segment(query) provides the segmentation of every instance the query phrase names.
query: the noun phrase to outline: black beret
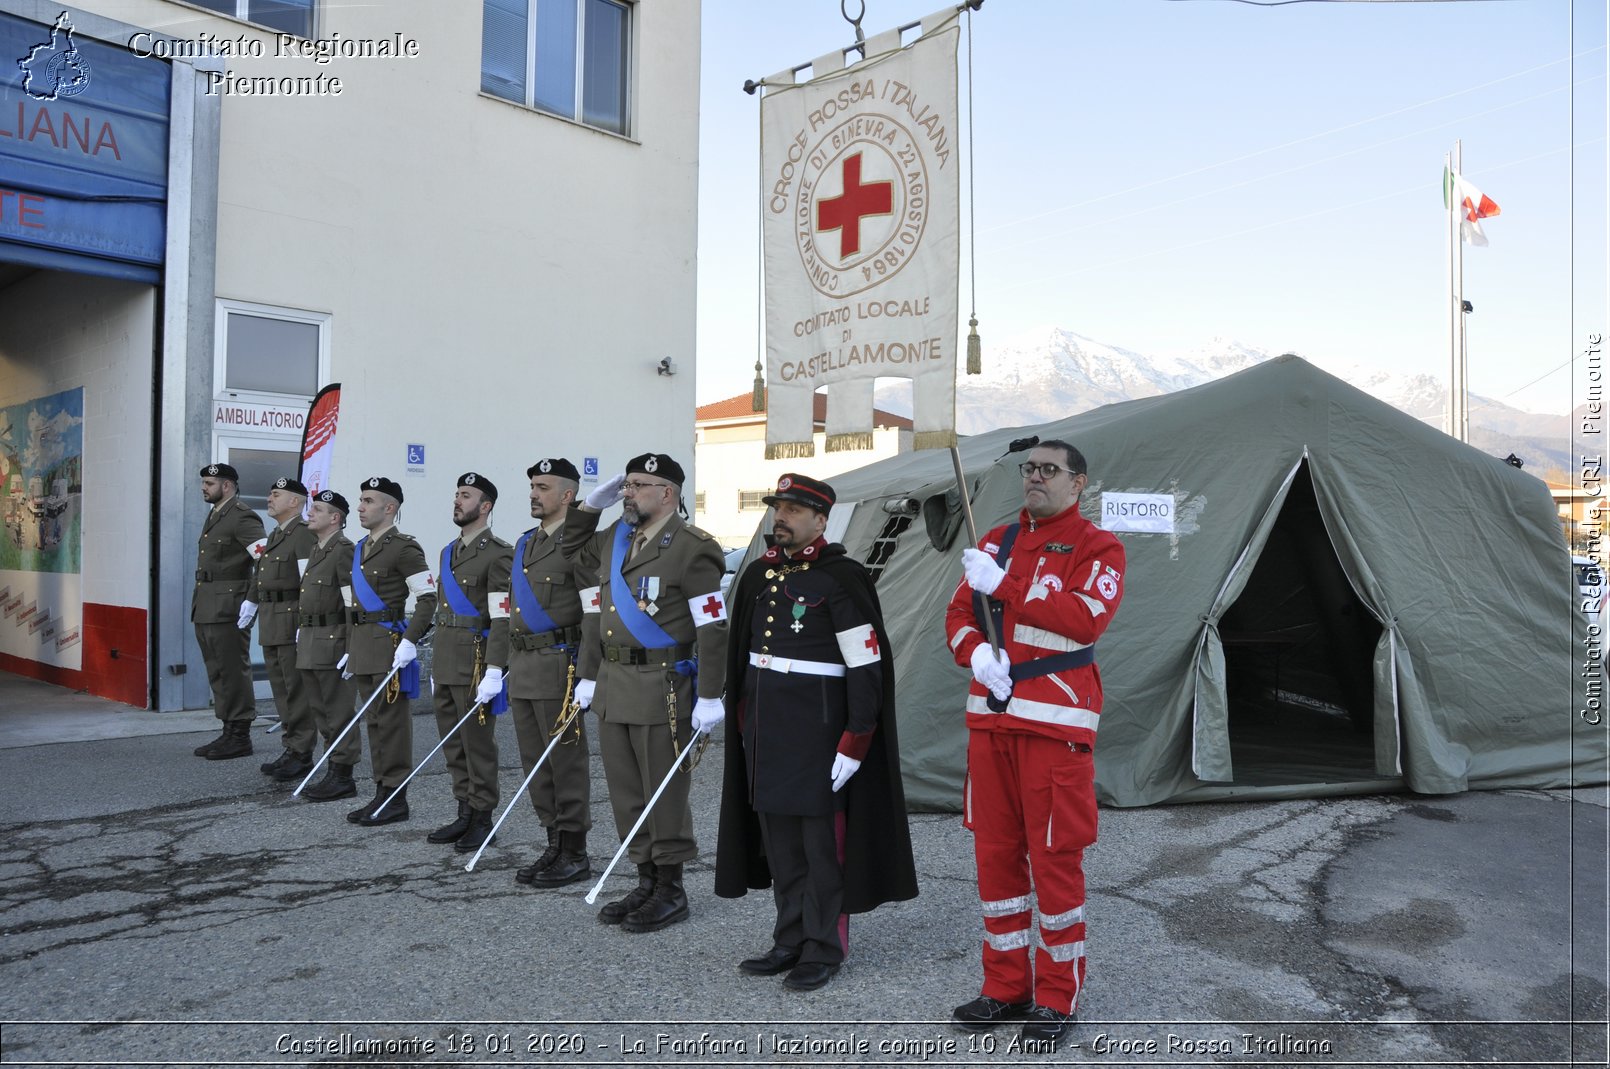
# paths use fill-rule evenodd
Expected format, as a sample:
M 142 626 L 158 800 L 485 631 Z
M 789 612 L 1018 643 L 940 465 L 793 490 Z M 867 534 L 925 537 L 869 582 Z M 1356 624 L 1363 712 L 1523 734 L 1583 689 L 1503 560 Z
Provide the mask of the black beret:
M 529 478 L 533 478 L 539 474 L 549 474 L 573 481 L 580 482 L 580 474 L 573 464 L 567 459 L 561 457 L 540 460 L 525 471 Z
M 350 513 L 348 502 L 342 495 L 331 490 L 323 490 L 313 495 L 313 500 L 331 505 L 345 515 Z
M 394 481 L 383 476 L 374 476 L 364 481 L 362 485 L 363 489 L 372 490 L 392 496 L 400 505 L 404 499 L 402 487 Z
M 680 488 L 684 484 L 685 474 L 681 466 L 673 459 L 666 454 L 645 453 L 628 461 L 625 469 L 627 474 L 642 473 L 670 482 Z
M 460 476 L 456 484 L 457 487 L 470 487 L 480 490 L 487 499 L 495 503 L 498 495 L 497 489 L 490 479 L 475 472 L 467 472 Z
M 308 496 L 307 488 L 299 481 L 293 478 L 282 476 L 274 481 L 270 489 L 284 490 L 304 497 Z
M 239 483 L 238 471 L 230 465 L 226 463 L 215 463 L 200 468 L 199 476 L 205 478 L 210 477 L 228 479 Z
M 829 512 L 836 500 L 836 493 L 829 484 L 798 473 L 787 473 L 780 477 L 774 494 L 762 498 L 767 505 L 775 506 L 781 501 L 789 501 L 805 505 L 823 513 Z

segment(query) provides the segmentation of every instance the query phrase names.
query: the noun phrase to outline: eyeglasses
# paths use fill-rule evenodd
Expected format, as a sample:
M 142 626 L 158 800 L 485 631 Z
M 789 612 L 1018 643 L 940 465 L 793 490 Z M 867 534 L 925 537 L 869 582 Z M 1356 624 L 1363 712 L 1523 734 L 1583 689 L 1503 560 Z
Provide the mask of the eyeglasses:
M 636 493 L 649 488 L 660 488 L 667 487 L 672 484 L 656 482 L 650 482 L 635 480 L 630 480 L 623 483 L 623 488 L 629 492 Z
M 1047 462 L 1043 463 L 1024 462 L 1018 466 L 1022 476 L 1026 479 L 1038 472 L 1044 480 L 1050 481 L 1062 473 L 1069 470 L 1054 463 Z

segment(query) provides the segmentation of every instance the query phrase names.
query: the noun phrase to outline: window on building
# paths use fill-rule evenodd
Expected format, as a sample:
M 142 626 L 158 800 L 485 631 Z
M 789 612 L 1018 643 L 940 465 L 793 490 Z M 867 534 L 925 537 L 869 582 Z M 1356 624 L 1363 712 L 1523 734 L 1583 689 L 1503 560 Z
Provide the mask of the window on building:
M 302 38 L 311 38 L 315 35 L 314 24 L 314 0 L 186 0 L 195 5 L 281 32 L 289 33 Z
M 214 382 L 219 393 L 285 395 L 312 398 L 329 376 L 328 347 L 329 319 L 327 315 L 233 301 L 220 301 Z
M 913 516 L 903 513 L 889 518 L 874 540 L 865 562 L 874 584 L 897 547 L 898 539 L 912 526 Z
M 754 491 L 740 491 L 738 497 L 738 507 L 740 511 L 760 510 L 767 507 L 763 499 L 771 491 L 765 490 L 758 490 Z
M 697 491 L 694 496 L 694 511 L 697 513 L 705 511 L 706 505 L 706 492 L 702 491 Z
M 508 100 L 619 134 L 629 133 L 628 105 L 632 6 L 621 0 L 483 0 L 482 55 L 482 91 Z

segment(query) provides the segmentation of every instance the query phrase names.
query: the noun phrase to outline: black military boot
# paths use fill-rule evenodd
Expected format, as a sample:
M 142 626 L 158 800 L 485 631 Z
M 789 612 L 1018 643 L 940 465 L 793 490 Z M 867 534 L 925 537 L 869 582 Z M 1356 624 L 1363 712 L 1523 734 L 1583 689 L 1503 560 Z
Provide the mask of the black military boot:
M 208 760 L 222 760 L 239 758 L 251 755 L 253 750 L 250 734 L 251 720 L 228 721 L 224 728 L 224 736 L 203 755 Z
M 390 793 L 387 789 L 377 782 L 375 795 L 370 801 L 361 807 L 346 814 L 346 820 L 351 823 L 360 824 L 372 814 L 373 810 L 381 804 Z
M 477 850 L 483 845 L 495 840 L 492 835 L 493 817 L 493 810 L 478 810 L 471 807 L 469 825 L 455 843 L 454 848 L 457 852 L 468 853 Z
M 229 738 L 227 725 L 221 726 L 220 734 L 215 738 L 209 740 L 193 750 L 194 755 L 200 757 L 207 757 L 213 749 L 222 744 Z
M 685 919 L 689 916 L 688 902 L 683 885 L 683 864 L 655 865 L 654 889 L 650 897 L 640 906 L 626 915 L 622 922 L 623 930 L 636 933 L 653 932 Z
M 287 749 L 270 767 L 269 773 L 277 782 L 289 782 L 306 776 L 313 766 L 312 753 L 301 753 Z
M 292 753 L 287 747 L 275 759 L 260 764 L 259 769 L 263 774 L 272 776 L 277 769 L 283 766 Z
M 524 884 L 531 884 L 537 874 L 551 865 L 560 853 L 560 834 L 555 828 L 546 828 L 548 844 L 546 849 L 531 865 L 517 869 L 516 880 Z
M 331 763 L 323 777 L 302 792 L 302 798 L 316 802 L 330 801 L 356 796 L 357 790 L 353 777 L 353 766 L 336 763 Z
M 460 799 L 457 803 L 457 816 L 453 821 L 428 833 L 427 842 L 437 844 L 455 842 L 463 836 L 469 827 L 471 808 L 467 801 Z
M 371 827 L 406 821 L 410 815 L 405 787 L 397 790 L 396 797 L 376 815 L 373 809 L 365 816 L 355 822 L 362 826 Z M 391 793 L 391 789 L 382 787 L 377 793 L 373 808 L 377 809 Z
M 551 864 L 535 874 L 532 884 L 538 887 L 558 887 L 587 878 L 591 875 L 590 860 L 587 853 L 585 832 L 567 832 L 560 832 L 560 849 L 556 858 Z
M 598 919 L 604 924 L 621 924 L 626 916 L 647 901 L 653 893 L 655 885 L 655 866 L 650 863 L 638 864 L 639 883 L 637 887 L 622 899 L 605 905 L 599 910 Z

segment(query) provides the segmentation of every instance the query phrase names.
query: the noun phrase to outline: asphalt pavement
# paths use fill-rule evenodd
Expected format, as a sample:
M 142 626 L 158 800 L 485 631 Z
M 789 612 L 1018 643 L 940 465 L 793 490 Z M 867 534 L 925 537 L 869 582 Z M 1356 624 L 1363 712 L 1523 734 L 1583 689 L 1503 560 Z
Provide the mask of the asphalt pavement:
M 692 799 L 701 858 L 687 869 L 693 917 L 658 933 L 635 935 L 597 923 L 587 883 L 541 892 L 513 881 L 544 839 L 530 806 L 520 804 L 473 874 L 464 855 L 423 841 L 455 808 L 440 757 L 414 781 L 409 822 L 366 830 L 341 819 L 355 803 L 308 804 L 256 770 L 280 748 L 259 721 L 253 758 L 209 763 L 190 754 L 213 722 L 207 714 L 140 714 L 108 707 L 51 708 L 46 695 L 11 686 L 0 700 L 0 1063 L 7 1065 L 493 1065 L 1041 1063 L 1333 1065 L 1600 1063 L 1606 1060 L 1606 791 L 1597 789 L 1209 804 L 1101 811 L 1101 841 L 1086 854 L 1089 975 L 1075 1037 L 1055 1051 L 1023 1050 L 1011 1028 L 970 1036 L 947 1025 L 950 1008 L 978 994 L 981 928 L 969 837 L 956 814 L 911 815 L 921 896 L 852 920 L 850 961 L 828 987 L 806 994 L 738 973 L 735 962 L 770 946 L 770 895 L 720 900 L 711 895 L 722 745 L 718 738 L 696 772 Z M 618 845 L 594 745 L 592 858 L 596 875 Z M 499 723 L 505 802 L 521 780 L 511 723 Z M 436 741 L 431 717 L 414 717 L 416 757 Z M 633 869 L 624 861 L 599 903 L 632 887 Z

